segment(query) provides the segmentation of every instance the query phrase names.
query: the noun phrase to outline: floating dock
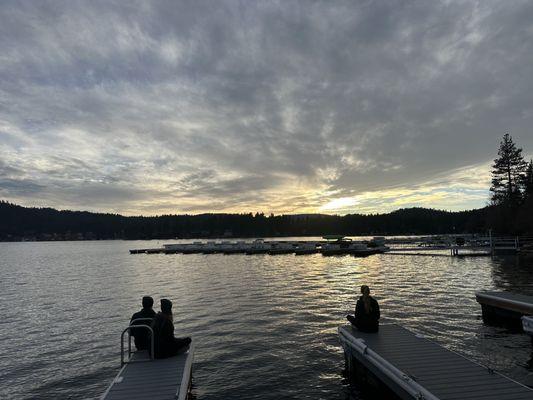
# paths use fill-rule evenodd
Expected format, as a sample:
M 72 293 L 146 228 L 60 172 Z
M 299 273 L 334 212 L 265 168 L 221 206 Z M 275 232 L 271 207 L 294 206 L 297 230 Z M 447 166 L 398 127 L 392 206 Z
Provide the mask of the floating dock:
M 476 293 L 476 301 L 481 304 L 483 318 L 487 321 L 495 321 L 499 320 L 519 323 L 523 315 L 533 315 L 533 296 L 529 296 L 516 293 L 493 291 L 481 291 Z
M 389 250 L 379 239 L 375 238 L 369 241 L 358 242 L 344 241 L 331 242 L 317 241 L 266 241 L 259 239 L 252 242 L 241 241 L 237 242 L 221 241 L 223 242 L 201 242 L 170 244 L 164 244 L 163 247 L 147 249 L 148 248 L 129 250 L 130 254 L 245 254 L 249 255 L 260 254 L 276 255 L 287 254 L 305 255 L 319 253 L 326 255 L 349 255 L 362 257 L 385 252 Z
M 533 238 L 507 238 L 460 237 L 449 235 L 442 237 L 396 238 L 375 237 L 369 240 L 355 241 L 340 235 L 329 235 L 320 240 L 305 241 L 305 240 L 292 241 L 255 239 L 254 242 L 241 240 L 236 242 L 211 240 L 206 242 L 199 241 L 184 243 L 165 244 L 159 248 L 130 249 L 130 254 L 216 254 L 268 254 L 272 255 L 283 254 L 294 254 L 299 255 L 320 253 L 324 255 L 350 255 L 363 257 L 378 253 L 385 253 L 399 255 L 421 255 L 444 256 L 443 251 L 449 251 L 449 256 L 471 257 L 489 256 L 503 254 L 519 254 L 524 249 L 533 248 Z
M 192 366 L 194 349 L 192 343 L 187 350 L 173 357 L 164 359 L 150 360 L 147 351 L 138 351 L 132 354 L 131 361 L 125 364 L 101 398 L 101 400 L 185 400 L 188 396 L 192 374 Z
M 442 400 L 533 400 L 533 390 L 500 374 L 478 364 L 398 325 L 381 325 L 378 333 L 363 333 L 350 326 L 339 327 L 339 337 L 345 353 L 347 370 L 351 378 L 363 385 L 369 385 L 384 392 L 379 398 Z
M 184 400 L 189 398 L 192 375 L 192 368 L 194 353 L 194 347 L 193 342 L 175 356 L 163 359 L 155 359 L 151 356 L 154 352 L 153 330 L 149 324 L 152 318 L 141 318 L 133 321 L 133 323 L 123 330 L 121 336 L 121 370 L 99 400 Z M 151 352 L 145 350 L 132 352 L 131 339 L 131 332 L 132 328 L 148 330 L 151 338 Z M 124 347 L 124 339 L 127 335 L 127 353 Z

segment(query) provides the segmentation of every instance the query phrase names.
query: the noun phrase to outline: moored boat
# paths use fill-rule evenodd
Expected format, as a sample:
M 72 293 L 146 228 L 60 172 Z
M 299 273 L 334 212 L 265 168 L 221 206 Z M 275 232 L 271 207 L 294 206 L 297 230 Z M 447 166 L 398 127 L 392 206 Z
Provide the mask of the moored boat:
M 201 242 L 200 241 L 196 241 L 191 244 L 186 245 L 183 249 L 182 252 L 184 254 L 189 254 L 200 253 L 202 252 L 205 245 Z
M 270 243 L 266 242 L 262 239 L 256 239 L 249 245 L 245 252 L 245 254 L 251 255 L 254 254 L 263 254 L 267 253 L 270 249 L 271 247 Z
M 223 251 L 221 251 L 225 254 L 232 254 L 245 253 L 247 248 L 246 242 L 242 241 L 237 241 L 239 242 L 230 243 L 232 242 L 226 242 L 223 246 Z
M 320 252 L 318 243 L 314 242 L 299 242 L 294 250 L 295 255 L 301 255 L 314 254 Z
M 352 249 L 352 240 L 343 236 L 335 235 L 323 236 L 328 241 L 322 244 L 321 249 L 321 253 L 326 256 L 339 255 L 349 254 Z
M 296 246 L 294 243 L 290 242 L 276 242 L 272 243 L 271 247 L 268 251 L 268 254 L 274 255 L 285 254 L 289 254 L 294 253 Z
M 218 243 L 213 241 L 209 241 L 203 246 L 202 251 L 203 254 L 211 254 L 220 253 L 222 252 L 221 243 Z

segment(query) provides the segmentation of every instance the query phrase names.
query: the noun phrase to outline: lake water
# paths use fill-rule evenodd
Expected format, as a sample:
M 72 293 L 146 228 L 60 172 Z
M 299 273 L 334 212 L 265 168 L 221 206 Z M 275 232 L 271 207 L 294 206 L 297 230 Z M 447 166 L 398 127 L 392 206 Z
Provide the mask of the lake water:
M 366 258 L 280 255 L 129 255 L 128 248 L 158 247 L 162 242 L 95 241 L 91 242 L 0 243 L 0 382 L 0 399 L 98 399 L 119 369 L 119 336 L 133 312 L 139 310 L 142 295 L 152 295 L 156 301 L 163 297 L 173 300 L 176 335 L 191 335 L 196 343 L 193 392 L 197 400 L 226 399 L 362 399 L 343 379 L 344 357 L 337 338 L 337 327 L 345 322 L 345 315 L 353 310 L 360 284 L 368 284 L 381 306 L 383 317 L 427 336 L 445 346 L 522 382 L 528 379 L 531 351 L 530 339 L 524 334 L 514 334 L 504 329 L 482 324 L 480 306 L 475 302 L 474 292 L 481 289 L 511 290 L 533 295 L 533 261 L 526 262 L 517 258 L 465 258 L 377 255 Z

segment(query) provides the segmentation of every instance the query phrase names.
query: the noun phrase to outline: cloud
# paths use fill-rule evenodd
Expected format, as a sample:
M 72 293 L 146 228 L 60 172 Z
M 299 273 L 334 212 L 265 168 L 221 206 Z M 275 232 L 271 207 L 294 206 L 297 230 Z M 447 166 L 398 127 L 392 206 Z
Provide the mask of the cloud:
M 456 209 L 484 206 L 488 195 L 486 179 L 472 191 L 472 177 L 456 172 L 489 163 L 495 156 L 500 138 L 508 130 L 527 153 L 532 153 L 533 81 L 529 68 L 533 61 L 533 5 L 529 2 L 334 2 L 226 2 L 86 2 L 9 3 L 0 8 L 0 161 L 17 171 L 1 171 L 0 196 L 23 204 L 135 213 L 246 211 L 285 212 L 373 212 L 411 204 Z
M 399 208 L 416 207 L 424 207 L 457 211 L 477 208 L 488 202 L 490 181 L 490 164 L 482 164 L 461 168 L 433 179 L 410 185 L 401 184 L 384 190 L 363 192 L 353 196 L 332 200 L 328 203 L 321 206 L 319 210 L 343 214 L 356 212 L 363 213 L 389 212 Z

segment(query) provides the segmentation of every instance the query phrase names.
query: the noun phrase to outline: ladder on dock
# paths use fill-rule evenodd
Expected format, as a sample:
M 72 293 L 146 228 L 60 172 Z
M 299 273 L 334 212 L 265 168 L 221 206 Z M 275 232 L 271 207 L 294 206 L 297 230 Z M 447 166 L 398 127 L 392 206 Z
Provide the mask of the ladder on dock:
M 340 326 L 339 335 L 346 356 L 348 372 L 353 376 L 354 372 L 363 370 L 372 375 L 373 380 L 377 380 L 388 387 L 398 399 L 429 400 L 520 400 L 533 399 L 533 390 L 500 374 L 478 364 L 398 325 L 381 325 L 378 333 L 363 333 L 350 326 Z

